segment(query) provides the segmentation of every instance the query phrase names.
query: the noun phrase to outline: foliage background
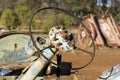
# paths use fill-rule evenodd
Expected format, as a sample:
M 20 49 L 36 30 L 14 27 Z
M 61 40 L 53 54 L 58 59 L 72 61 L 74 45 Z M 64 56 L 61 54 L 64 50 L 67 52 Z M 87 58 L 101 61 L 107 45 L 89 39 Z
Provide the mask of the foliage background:
M 33 13 L 38 9 L 40 8 L 44 8 L 44 7 L 53 6 L 53 7 L 58 7 L 58 8 L 61 8 L 66 10 L 68 11 L 75 14 L 76 16 L 80 17 L 82 13 L 82 15 L 85 15 L 90 13 L 99 14 L 100 12 L 99 12 L 99 7 L 96 5 L 96 0 L 0 0 L 0 24 L 2 24 L 4 28 L 5 27 L 5 28 L 9 28 L 9 29 L 25 28 L 25 27 L 28 27 L 29 21 Z M 113 4 L 112 4 L 112 7 L 110 8 L 109 13 L 112 13 L 113 16 L 113 15 L 117 23 L 119 23 L 120 24 L 120 0 L 112 0 L 112 2 Z M 46 26 L 50 25 L 50 23 L 53 23 L 53 21 L 52 21 L 52 16 L 50 16 L 49 14 L 46 14 L 47 19 L 46 20 L 47 22 L 46 24 L 42 24 L 42 26 L 45 26 L 45 27 L 43 27 L 44 30 L 47 30 Z M 66 17 L 64 15 L 61 14 L 61 15 L 59 14 L 59 16 L 58 17 L 60 18 L 60 20 L 66 21 L 66 24 L 70 24 L 71 23 L 71 21 L 66 21 L 66 19 L 69 19 L 68 16 Z M 35 25 L 33 26 L 34 29 L 36 27 L 35 24 L 38 24 L 36 23 L 35 20 L 33 24 Z M 103 9 L 105 11 L 106 9 L 104 6 Z M 63 20 L 63 16 L 64 18 L 67 18 Z M 37 27 L 40 27 L 41 25 L 37 26 Z M 39 19 L 39 18 L 36 18 L 36 19 Z M 60 15 L 61 17 L 59 17 Z M 42 16 L 42 15 L 41 15 Z M 48 30 L 49 30 L 49 29 Z

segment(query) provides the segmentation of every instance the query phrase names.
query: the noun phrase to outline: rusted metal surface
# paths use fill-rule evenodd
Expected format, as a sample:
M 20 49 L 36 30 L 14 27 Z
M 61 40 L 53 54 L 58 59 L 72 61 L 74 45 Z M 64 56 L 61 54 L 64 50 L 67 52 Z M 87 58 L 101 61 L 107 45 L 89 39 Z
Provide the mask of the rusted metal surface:
M 100 46 L 104 46 L 105 44 L 100 31 L 99 32 L 99 28 L 97 22 L 96 16 L 92 14 L 88 14 L 90 15 L 85 15 L 87 16 L 83 17 L 83 22 L 87 28 L 90 32 L 91 33 L 87 36 L 91 35 L 94 40 L 95 44 Z M 78 34 L 80 31 L 79 29 Z M 87 30 L 86 33 L 88 34 Z
M 3 37 L 0 39 L 0 68 L 12 69 L 16 69 L 25 67 L 24 63 L 25 64 L 26 64 L 28 63 L 23 61 L 26 60 L 30 57 L 25 53 L 25 45 L 28 41 L 29 40 L 29 36 L 24 34 L 11 34 L 11 35 Z M 24 62 L 21 62 L 22 61 Z
M 23 74 L 16 80 L 34 80 L 36 77 L 43 69 L 48 63 L 48 61 L 44 58 L 38 58 L 30 67 L 25 74 Z M 54 55 L 54 54 L 49 48 L 45 50 L 44 49 L 43 54 L 49 59 L 51 59 Z M 56 49 L 53 49 L 54 52 Z
M 58 49 L 62 51 L 64 51 L 73 50 L 74 46 L 74 39 L 72 33 L 70 33 L 70 31 L 64 28 L 62 27 L 64 26 L 61 26 L 57 27 L 59 26 L 51 28 L 51 30 L 49 32 L 49 37 L 52 45 L 54 46 Z
M 118 31 L 117 25 L 116 27 L 114 20 L 113 22 L 113 20 L 111 14 L 110 16 L 109 14 L 107 18 L 99 18 L 98 23 L 99 21 L 101 31 L 106 40 L 107 44 L 110 46 L 120 46 L 120 36 L 119 38 L 120 34 Z
M 18 61 L 13 61 L 1 62 L 0 64 L 0 68 L 6 69 L 9 70 L 16 70 L 23 69 L 33 62 L 33 61 L 37 59 L 37 57 L 31 57 L 29 58 L 24 60 Z
M 80 24 L 78 30 L 79 34 L 78 32 L 77 40 L 78 40 L 77 44 L 75 45 L 79 44 L 77 45 L 81 48 L 82 46 L 82 48 L 86 48 L 90 46 L 91 46 L 92 42 L 92 40 L 89 33 L 87 31 L 82 25 L 83 24 Z
M 44 40 L 40 38 L 43 38 L 41 37 L 35 38 L 34 36 L 35 41 L 34 41 L 35 44 L 34 44 L 33 43 L 31 40 L 28 42 L 26 47 L 28 48 L 25 49 L 28 54 L 28 55 L 32 56 L 39 55 L 37 54 L 41 55 L 45 55 L 43 56 L 38 56 L 38 59 L 35 61 L 33 63 L 29 68 L 29 69 L 26 70 L 24 74 L 21 74 L 17 80 L 34 80 L 37 76 L 50 61 L 48 60 L 52 60 L 51 59 L 55 54 L 58 50 L 66 51 L 73 50 L 73 46 L 70 46 L 69 41 L 73 39 L 74 38 L 69 39 L 71 38 L 67 38 L 66 40 L 65 36 L 70 37 L 69 33 L 66 33 L 62 34 L 64 31 L 65 30 L 61 28 L 63 27 L 58 28 L 58 29 L 55 27 L 54 27 L 50 30 L 49 34 L 50 40 L 50 42 L 49 41 L 45 41 L 45 43 L 41 43 L 41 40 Z M 38 53 L 35 53 L 36 49 L 34 47 L 36 46 L 33 46 L 36 44 L 37 45 L 40 50 L 43 49 L 44 49 L 42 52 Z M 57 44 L 59 43 L 62 45 L 56 46 L 56 44 Z M 50 44 L 51 41 L 51 45 L 53 46 L 48 45 Z M 48 48 L 45 47 L 49 46 L 48 47 Z M 64 34 L 64 38 L 63 36 Z M 39 54 L 41 53 L 43 54 Z
M 84 23 L 90 31 L 91 33 L 91 35 L 94 40 L 96 45 L 101 46 L 107 46 L 105 45 L 114 46 L 120 46 L 120 33 L 117 27 L 118 27 L 115 23 L 115 22 L 111 14 L 109 14 L 105 16 L 99 15 L 89 14 L 89 16 L 88 14 L 86 18 L 86 15 L 83 22 L 84 22 Z M 79 32 L 77 33 L 80 33 L 80 29 Z
M 95 30 L 97 34 L 95 35 L 97 35 L 95 40 L 94 38 L 95 41 L 96 46 L 97 45 L 104 46 L 105 44 L 105 43 L 102 36 L 101 32 L 99 30 L 98 24 L 97 23 L 96 16 L 91 14 L 91 18 L 93 22 L 93 27 L 95 27 Z

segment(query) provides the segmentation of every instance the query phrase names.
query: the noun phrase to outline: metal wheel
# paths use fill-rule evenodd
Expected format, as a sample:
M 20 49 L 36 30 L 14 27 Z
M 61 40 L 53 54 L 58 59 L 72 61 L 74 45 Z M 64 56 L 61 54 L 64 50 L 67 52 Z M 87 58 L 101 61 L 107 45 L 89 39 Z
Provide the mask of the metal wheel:
M 54 62 L 53 62 L 41 53 L 42 52 L 35 43 L 34 38 L 33 40 L 32 28 L 32 26 L 33 28 L 32 23 L 35 18 L 35 17 L 37 14 L 41 16 L 39 18 L 43 19 L 41 18 L 45 17 L 44 18 L 43 20 L 45 20 L 41 22 L 44 22 L 41 24 L 49 23 L 45 21 L 48 21 L 44 19 L 47 19 L 46 15 L 50 14 L 49 15 L 48 17 L 53 16 L 53 19 L 49 20 L 50 22 L 51 20 L 54 21 L 50 24 L 49 24 L 48 28 L 56 26 L 58 27 L 59 26 L 68 26 L 65 28 L 70 28 L 71 25 L 72 27 L 72 22 L 74 22 L 76 18 L 77 17 L 75 17 L 67 11 L 59 8 L 51 7 L 45 7 L 47 8 L 38 9 L 33 15 L 30 22 L 29 31 L 31 39 L 33 43 L 33 44 L 38 51 L 39 53 L 40 51 L 41 55 L 51 63 L 62 68 L 63 68 L 63 67 L 59 65 Z M 80 44 L 82 43 L 77 44 L 76 39 L 74 39 L 75 45 L 75 49 L 73 50 L 71 50 L 68 52 L 64 52 L 66 53 L 59 52 L 62 54 L 63 60 L 64 61 L 68 61 L 72 62 L 73 66 L 72 64 L 72 70 L 76 70 L 81 69 L 87 66 L 93 61 L 95 54 L 95 48 L 94 43 L 91 37 L 91 35 L 88 36 L 91 38 L 91 42 L 92 46 L 88 49 L 83 49 L 82 46 L 81 47 L 77 45 L 80 45 L 78 44 L 82 45 Z M 70 24 L 67 24 L 66 20 L 63 19 L 67 17 L 68 16 L 70 16 L 72 19 L 68 21 L 71 21 Z M 89 35 L 89 33 L 85 26 L 84 27 L 88 33 Z M 85 58 L 82 60 L 81 61 L 82 57 L 87 57 Z M 73 37 L 74 36 L 77 34 L 73 33 Z M 72 54 L 73 51 L 74 51 L 75 54 Z M 62 15 L 65 15 L 63 18 Z M 77 60 L 72 60 L 75 59 L 76 59 L 77 57 Z M 85 53 L 88 55 L 83 54 Z M 45 26 L 40 26 L 43 27 Z M 86 40 L 88 39 L 87 37 Z M 67 56 L 68 58 L 65 57 Z M 68 17 L 67 19 L 69 19 Z M 88 44 L 87 42 L 86 44 Z M 86 62 L 83 62 L 84 61 Z

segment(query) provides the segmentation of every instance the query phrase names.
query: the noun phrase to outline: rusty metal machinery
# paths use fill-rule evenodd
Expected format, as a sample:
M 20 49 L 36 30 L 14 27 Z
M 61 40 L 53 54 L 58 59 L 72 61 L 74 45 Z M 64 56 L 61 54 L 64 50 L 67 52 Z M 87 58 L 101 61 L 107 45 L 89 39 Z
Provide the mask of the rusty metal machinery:
M 51 10 L 52 13 L 53 10 L 57 13 L 57 10 L 59 14 L 61 12 L 62 13 L 66 13 L 64 14 L 69 15 L 73 18 L 78 20 L 80 20 L 76 18 L 73 14 L 74 13 L 71 13 L 63 9 L 52 7 L 47 7 L 45 8 L 44 8 L 37 10 L 34 14 L 31 19 L 30 24 L 29 30 L 31 39 L 33 42 L 33 44 L 38 51 L 40 51 L 36 44 L 34 42 L 33 35 L 30 33 L 32 32 L 31 28 L 31 24 L 33 19 L 36 14 L 41 12 L 45 10 Z M 61 40 L 56 37 L 59 37 L 60 34 L 62 34 L 62 32 L 67 31 L 67 34 L 69 34 L 68 36 L 72 36 L 70 34 L 72 34 L 67 28 L 66 30 L 62 28 L 64 28 L 61 24 L 61 27 L 58 22 L 57 24 L 57 20 L 53 22 L 56 23 L 53 28 L 50 29 L 49 36 L 51 42 L 52 39 L 54 34 L 56 38 L 57 39 L 59 40 L 57 41 L 58 40 L 54 41 L 54 43 L 57 43 L 58 41 L 62 41 L 61 43 L 64 43 L 64 41 Z M 83 48 L 81 47 L 76 46 L 80 44 L 77 44 L 74 42 L 75 43 L 74 48 L 68 48 L 68 50 L 73 49 L 75 49 L 80 50 L 89 54 L 92 56 L 96 55 L 95 54 L 95 47 L 93 39 L 91 35 L 88 36 L 91 38 L 92 44 L 92 48 L 94 49 L 91 49 L 91 52 L 81 49 Z M 89 31 L 84 24 L 80 21 L 80 22 L 86 30 L 88 33 L 89 34 L 91 33 Z M 57 14 L 55 14 L 55 18 L 57 15 Z M 66 50 L 64 51 L 67 51 L 67 47 Z M 61 44 L 60 48 L 62 46 Z M 72 40 L 67 40 L 70 41 Z M 52 33 L 52 37 L 51 35 Z M 73 36 L 75 36 L 74 34 Z M 55 31 L 57 32 L 54 32 Z
M 15 53 L 17 57 L 14 57 L 14 60 L 10 62 L 13 62 L 14 66 L 13 65 L 11 70 L 11 63 L 9 64 L 9 68 L 5 67 L 8 65 L 3 66 L 5 65 L 1 64 L 0 67 L 1 65 L 1 71 L 5 71 L 6 70 L 3 70 L 7 68 L 8 71 L 6 72 L 10 73 L 15 73 L 13 74 L 11 75 L 15 75 L 17 74 L 13 71 L 17 71 L 19 66 L 19 70 L 23 69 L 19 72 L 17 80 L 32 80 L 37 79 L 38 75 L 43 72 L 45 68 L 49 67 L 50 64 L 53 64 L 56 71 L 55 72 L 55 73 L 59 80 L 61 74 L 62 75 L 69 75 L 75 71 L 81 69 L 85 68 L 87 66 L 93 61 L 95 54 L 95 47 L 94 42 L 90 34 L 89 37 L 92 42 L 91 43 L 91 45 L 93 46 L 89 47 L 89 50 L 81 48 L 83 47 L 81 46 L 77 46 L 80 44 L 75 42 L 77 42 L 76 36 L 76 33 L 72 33 L 69 29 L 65 28 L 63 24 L 60 24 L 57 18 L 57 16 L 59 13 L 63 13 L 66 15 L 68 15 L 74 19 L 74 20 L 77 19 L 73 14 L 68 12 L 68 11 L 58 8 L 52 7 L 45 7 L 47 8 L 38 9 L 33 15 L 30 21 L 29 29 L 29 33 L 30 37 L 27 35 L 21 34 L 17 34 L 15 33 L 8 36 L 5 36 L 0 39 L 1 43 L 7 39 L 6 43 L 11 43 L 11 45 L 8 44 L 8 47 L 13 48 L 12 49 L 12 51 L 17 53 Z M 48 35 L 49 38 L 39 36 L 39 35 L 32 34 L 32 23 L 34 18 L 36 14 L 43 14 L 42 11 L 44 11 L 49 14 L 51 12 L 53 12 L 54 17 L 53 22 L 54 25 L 52 25 Z M 80 59 L 81 61 L 83 56 L 89 59 L 84 60 L 85 62 L 78 64 L 80 65 L 75 66 L 75 61 L 73 62 L 72 63 L 72 58 L 69 58 L 70 60 L 64 60 L 65 55 L 66 56 L 70 57 L 71 56 L 77 58 L 79 63 L 79 61 Z M 57 53 L 57 57 L 56 62 L 52 61 L 51 58 L 52 60 Z M 8 54 L 9 57 L 11 57 L 11 53 L 5 52 L 6 54 L 4 54 L 5 56 Z M 84 26 L 83 26 L 89 34 L 90 33 L 83 23 L 81 22 Z M 77 53 L 77 57 L 75 54 L 75 56 L 71 53 L 73 50 L 76 55 Z M 21 51 L 18 51 L 19 45 Z M 1 50 L 6 47 L 3 47 L 1 46 Z M 21 40 L 19 43 L 18 39 L 22 39 Z M 9 59 L 6 58 L 7 62 L 8 62 Z M 3 55 L 3 53 L 0 53 L 0 55 Z M 43 74 L 41 75 L 43 76 L 47 73 Z M 21 45 L 22 47 L 24 50 L 21 49 Z M 3 75 L 8 75 L 7 73 Z M 13 41 L 13 43 L 11 42 L 9 41 Z M 49 10 L 48 12 L 46 11 Z M 14 37 L 16 38 L 11 38 Z M 12 57 L 11 60 L 13 59 Z M 18 44 L 17 42 L 18 40 Z M 8 49 L 10 48 L 6 48 Z M 57 70 L 57 74 L 56 72 Z M 20 74 L 21 72 L 21 76 Z M 70 27 L 70 24 L 69 25 Z M 25 45 L 22 45 L 23 44 Z M 22 51 L 24 52 L 21 52 Z M 59 54 L 60 53 L 62 54 Z M 20 56 L 22 57 L 19 57 Z M 20 61 L 21 60 L 23 61 Z
M 29 57 L 29 56 L 26 55 L 24 47 L 25 45 L 25 44 L 29 41 L 27 40 L 31 38 L 26 34 L 20 33 L 11 33 L 13 34 L 9 33 L 11 34 L 2 35 L 0 41 L 0 46 L 1 44 L 0 49 L 0 61 L 3 62 L 7 62 L 18 61 L 23 60 Z M 22 52 L 22 56 L 21 54 Z
M 84 19 L 83 22 L 89 30 L 91 33 L 92 37 L 94 40 L 96 46 L 103 46 L 110 47 L 108 46 L 113 47 L 119 47 L 120 45 L 120 33 L 118 28 L 119 28 L 116 24 L 114 19 L 113 18 L 112 14 L 109 14 L 102 16 L 103 15 L 89 14 L 85 16 L 84 15 Z M 81 28 L 82 25 L 80 25 L 78 31 L 80 37 L 78 37 L 79 41 L 79 42 L 83 42 L 85 44 L 82 40 L 85 40 L 87 37 L 87 40 L 89 40 L 89 44 L 90 42 L 90 40 L 88 38 L 90 38 L 87 36 L 89 36 L 84 28 Z M 88 46 L 87 44 L 85 47 Z
M 95 54 L 95 48 L 94 43 L 91 37 L 93 49 L 92 52 L 86 51 L 88 50 L 84 50 L 81 48 L 76 46 L 75 41 L 73 34 L 66 29 L 62 26 L 58 25 L 58 23 L 50 30 L 49 34 L 50 44 L 46 46 L 43 46 L 44 42 L 40 42 L 43 40 L 38 41 L 39 39 L 34 37 L 31 32 L 32 32 L 31 28 L 31 24 L 35 15 L 40 12 L 46 10 L 54 10 L 55 12 L 58 11 L 65 13 L 68 15 L 73 15 L 71 14 L 67 14 L 70 13 L 62 9 L 53 7 L 45 7 L 47 8 L 43 8 L 36 11 L 33 15 L 31 19 L 29 29 L 31 40 L 32 46 L 27 46 L 29 47 L 28 51 L 29 53 L 29 50 L 31 50 L 31 47 L 35 46 L 34 47 L 30 53 L 30 55 L 37 55 L 38 57 L 38 58 L 26 72 L 27 73 L 22 74 L 18 79 L 19 80 L 32 80 L 36 78 L 36 77 L 43 69 L 47 64 L 51 63 L 58 67 L 59 68 L 65 70 L 68 70 L 68 68 L 63 67 L 65 66 L 60 65 L 61 61 L 58 60 L 58 64 L 54 63 L 56 62 L 51 61 L 52 57 L 56 54 L 56 52 L 61 50 L 65 52 L 75 50 L 80 50 L 82 52 L 89 54 L 90 58 L 91 57 L 89 61 L 85 64 L 84 65 L 75 67 L 72 64 L 72 68 L 70 68 L 70 73 L 72 69 L 73 70 L 78 70 L 83 68 L 87 66 L 93 61 Z M 45 45 L 47 42 L 49 41 L 45 41 Z M 41 39 L 42 39 L 42 37 L 38 37 Z M 36 68 L 38 70 L 33 70 Z M 59 78 L 59 74 L 57 75 Z M 55 17 L 57 15 L 56 13 Z M 72 16 L 70 17 L 75 17 L 73 16 Z M 90 34 L 89 36 L 91 36 Z M 59 69 L 58 70 L 59 73 Z

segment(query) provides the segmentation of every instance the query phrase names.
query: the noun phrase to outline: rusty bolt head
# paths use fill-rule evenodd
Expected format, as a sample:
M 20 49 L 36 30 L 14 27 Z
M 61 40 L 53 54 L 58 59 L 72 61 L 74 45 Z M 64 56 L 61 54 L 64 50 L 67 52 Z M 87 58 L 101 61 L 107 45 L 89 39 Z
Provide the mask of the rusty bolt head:
M 66 40 L 68 35 L 67 34 L 66 32 L 62 32 L 61 35 L 62 38 Z

